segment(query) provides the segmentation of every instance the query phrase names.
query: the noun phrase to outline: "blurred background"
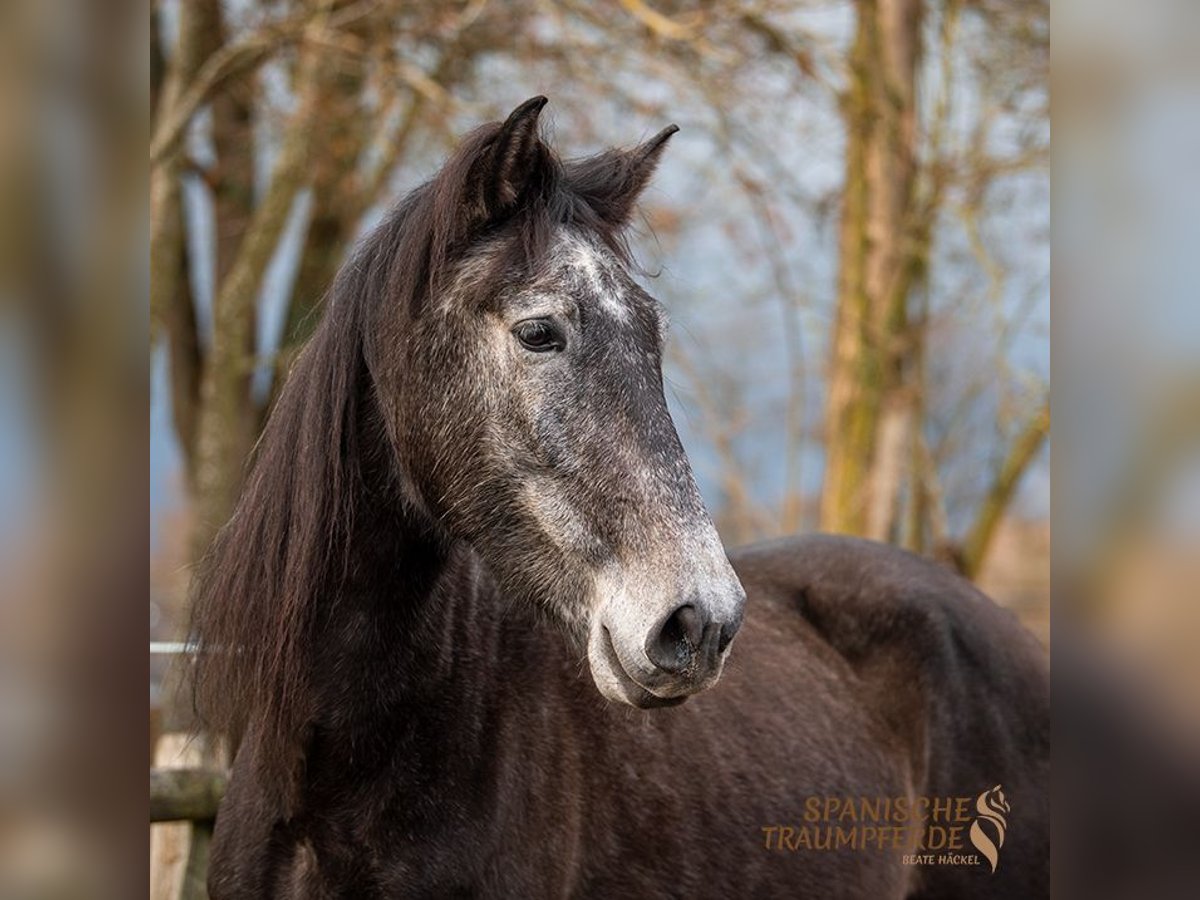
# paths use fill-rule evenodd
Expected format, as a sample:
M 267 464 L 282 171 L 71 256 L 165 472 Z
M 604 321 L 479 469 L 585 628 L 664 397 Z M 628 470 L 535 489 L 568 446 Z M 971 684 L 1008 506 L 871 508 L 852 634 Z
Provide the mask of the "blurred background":
M 672 121 L 682 126 L 645 201 L 637 248 L 649 288 L 671 312 L 667 393 L 706 500 L 728 545 L 813 529 L 868 535 L 935 556 L 980 581 L 1048 638 L 1049 360 L 1048 9 L 1044 2 L 735 2 L 698 5 L 642 2 L 278 3 L 194 1 L 154 4 L 151 32 L 151 625 L 155 638 L 180 639 L 188 566 L 231 510 L 248 455 L 293 358 L 321 315 L 324 291 L 353 243 L 398 198 L 435 172 L 460 135 L 538 93 L 550 96 L 547 133 L 566 157 L 637 142 Z
M 1029 0 L 891 0 L 314 2 L 17 0 L 0 9 L 0 897 L 131 896 L 145 880 L 143 691 L 148 675 L 159 762 L 211 759 L 214 750 L 173 737 L 187 713 L 164 679 L 169 654 L 146 655 L 140 595 L 148 562 L 150 639 L 183 640 L 189 566 L 231 508 L 247 456 L 294 354 L 319 318 L 324 288 L 353 243 L 396 199 L 434 173 L 457 137 L 539 92 L 552 99 L 543 120 L 562 155 L 582 155 L 680 125 L 645 203 L 636 241 L 647 287 L 671 312 L 666 394 L 711 512 L 728 544 L 814 529 L 866 534 L 938 559 L 978 582 L 1049 644 L 1051 582 L 1055 599 L 1056 893 L 1092 897 L 1194 896 L 1200 822 L 1200 298 L 1200 7 L 1188 0 L 1062 0 L 1054 5 L 1054 75 L 1050 77 L 1048 4 Z M 185 881 L 190 843 L 178 831 L 155 851 L 176 861 L 158 896 L 175 895 Z M 1050 81 L 1055 91 L 1055 314 L 1050 326 Z M 1049 333 L 1054 332 L 1054 508 L 1050 509 Z

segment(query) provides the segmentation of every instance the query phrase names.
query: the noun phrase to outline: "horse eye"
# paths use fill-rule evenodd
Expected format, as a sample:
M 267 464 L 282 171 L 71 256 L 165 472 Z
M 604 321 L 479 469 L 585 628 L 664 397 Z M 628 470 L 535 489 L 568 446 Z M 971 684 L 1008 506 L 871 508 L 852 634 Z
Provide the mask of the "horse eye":
M 527 350 L 540 353 L 563 350 L 565 346 L 565 340 L 553 323 L 545 319 L 537 319 L 520 323 L 512 330 L 518 340 Z

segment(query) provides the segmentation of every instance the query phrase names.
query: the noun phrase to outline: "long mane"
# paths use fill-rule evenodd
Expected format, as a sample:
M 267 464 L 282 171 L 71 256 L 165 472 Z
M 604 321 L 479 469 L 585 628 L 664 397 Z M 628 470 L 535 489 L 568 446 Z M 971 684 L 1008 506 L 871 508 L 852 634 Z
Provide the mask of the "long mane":
M 442 288 L 460 250 L 475 237 L 468 228 L 475 165 L 501 127 L 490 123 L 470 134 L 434 179 L 413 191 L 362 241 L 338 273 L 326 297 L 324 318 L 294 366 L 257 446 L 235 512 L 215 538 L 193 581 L 191 636 L 200 644 L 191 682 L 201 725 L 236 739 L 252 724 L 264 765 L 284 764 L 311 715 L 311 653 L 319 638 L 313 624 L 337 602 L 340 583 L 345 576 L 363 474 L 360 424 L 370 397 L 368 326 L 379 303 L 395 304 L 396 315 L 419 315 L 425 298 Z M 505 227 L 515 229 L 518 251 L 532 260 L 546 248 L 555 223 L 572 222 L 591 230 L 627 259 L 621 224 L 604 219 L 602 208 L 589 195 L 605 180 L 622 174 L 611 153 L 564 165 L 543 145 L 545 156 L 529 198 Z

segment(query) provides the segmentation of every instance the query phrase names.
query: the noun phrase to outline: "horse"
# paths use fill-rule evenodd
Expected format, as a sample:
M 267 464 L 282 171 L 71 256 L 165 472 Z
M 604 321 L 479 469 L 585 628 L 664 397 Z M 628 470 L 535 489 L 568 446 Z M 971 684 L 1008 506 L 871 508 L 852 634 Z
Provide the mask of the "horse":
M 948 570 L 896 549 L 849 537 L 808 535 L 726 552 L 706 511 L 663 397 L 664 312 L 639 283 L 627 236 L 631 219 L 675 126 L 636 146 L 563 161 L 542 137 L 540 96 L 467 135 L 435 177 L 405 197 L 353 251 L 330 287 L 324 317 L 291 370 L 248 468 L 241 496 L 194 578 L 195 702 L 205 724 L 238 745 L 215 825 L 208 882 L 212 897 L 608 897 L 1030 898 L 1048 892 L 1048 661 L 1012 616 Z

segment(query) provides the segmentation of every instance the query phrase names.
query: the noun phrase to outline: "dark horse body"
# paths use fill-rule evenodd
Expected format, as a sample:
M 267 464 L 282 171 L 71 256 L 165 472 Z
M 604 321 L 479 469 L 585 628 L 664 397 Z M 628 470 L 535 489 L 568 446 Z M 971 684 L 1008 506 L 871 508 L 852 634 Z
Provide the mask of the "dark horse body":
M 327 320 L 291 382 L 269 431 L 239 511 L 221 536 L 202 580 L 198 633 L 207 644 L 240 644 L 238 652 L 213 654 L 199 687 L 217 724 L 243 733 L 213 847 L 210 887 L 213 897 L 845 897 L 849 898 L 1034 897 L 1048 894 L 1048 694 L 1043 653 L 1011 617 L 954 575 L 905 553 L 854 539 L 819 536 L 771 543 L 730 554 L 735 578 L 697 553 L 695 565 L 724 587 L 706 598 L 680 565 L 662 564 L 690 612 L 651 616 L 649 660 L 667 635 L 685 663 L 643 676 L 626 663 L 625 631 L 642 640 L 643 620 L 621 606 L 631 589 L 611 590 L 575 616 L 539 604 L 486 541 L 423 486 L 419 451 L 397 433 L 377 356 L 358 347 L 366 322 L 362 303 Z M 1011 805 L 998 865 L 908 865 L 897 848 L 814 849 L 771 843 L 772 827 L 800 827 L 810 798 L 972 797 L 1000 783 Z M 390 250 L 384 240 L 356 263 L 361 278 Z M 627 513 L 622 521 L 647 543 L 660 529 Z M 720 666 L 741 616 L 742 587 L 747 606 L 735 652 Z M 319 407 L 303 398 L 332 391 L 341 399 Z M 539 508 L 539 529 L 568 515 Z M 675 506 L 691 510 L 690 492 L 680 487 Z M 494 503 L 504 506 L 499 482 L 490 485 Z M 605 494 L 633 503 L 616 487 Z

